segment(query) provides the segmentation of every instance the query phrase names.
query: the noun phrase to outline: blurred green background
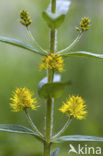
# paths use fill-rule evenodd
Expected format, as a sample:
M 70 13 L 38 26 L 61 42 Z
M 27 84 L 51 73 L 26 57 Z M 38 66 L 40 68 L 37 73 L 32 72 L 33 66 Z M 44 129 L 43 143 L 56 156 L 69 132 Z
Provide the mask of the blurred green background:
M 61 103 L 67 96 L 69 94 L 81 95 L 85 100 L 88 107 L 88 115 L 87 119 L 82 121 L 74 120 L 70 126 L 66 131 L 65 134 L 79 134 L 86 135 L 99 136 L 103 137 L 103 73 L 103 60 L 87 58 L 72 57 L 65 59 L 65 72 L 62 73 L 62 81 L 66 81 L 71 80 L 73 85 L 67 88 L 66 89 L 63 97 L 55 101 L 54 130 L 56 132 L 62 127 L 66 119 L 58 109 L 61 105 Z M 38 111 L 32 111 L 31 114 L 33 120 L 39 128 L 43 131 L 44 105 L 44 100 L 40 99 L 38 95 L 38 83 L 45 75 L 44 71 L 40 72 L 39 67 L 41 57 L 37 55 L 21 49 L 8 45 L 0 43 L 0 123 L 11 123 L 24 125 L 30 127 L 28 126 L 24 112 L 14 113 L 10 111 L 9 103 L 10 103 L 9 99 L 11 95 L 13 90 L 18 87 L 27 87 L 34 91 L 38 98 L 41 104 L 41 108 L 38 109 Z M 81 17 L 88 16 L 91 20 L 91 29 L 87 32 L 84 35 L 77 46 L 72 50 L 82 50 L 99 53 L 103 53 L 103 0 L 72 0 L 72 4 L 69 11 L 64 23 L 58 30 L 58 50 L 65 48 L 69 44 L 74 40 L 77 35 L 77 33 L 74 28 L 74 27 L 78 25 Z M 19 22 L 19 12 L 23 9 L 27 9 L 32 17 L 33 22 L 31 26 L 31 30 L 36 39 L 43 48 L 48 49 L 49 47 L 49 30 L 46 24 L 42 18 L 42 11 L 46 9 L 49 3 L 49 0 L 0 0 L 0 35 L 4 36 L 11 37 L 22 40 L 28 42 L 32 44 L 27 34 L 25 29 Z M 0 131 L 0 156 L 41 156 L 42 150 L 42 146 L 40 143 L 30 136 L 5 133 Z M 60 156 L 68 156 L 69 142 L 61 145 L 53 145 L 53 148 L 57 147 L 61 147 Z M 103 147 L 103 143 L 88 143 L 82 143 L 82 145 L 94 146 L 99 146 Z M 77 143 L 71 143 L 77 147 Z

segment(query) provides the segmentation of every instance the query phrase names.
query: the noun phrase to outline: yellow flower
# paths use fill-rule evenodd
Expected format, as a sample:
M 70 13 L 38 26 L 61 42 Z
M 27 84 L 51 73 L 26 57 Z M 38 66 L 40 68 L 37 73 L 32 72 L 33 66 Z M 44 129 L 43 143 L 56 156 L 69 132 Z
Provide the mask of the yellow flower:
M 76 30 L 80 32 L 83 32 L 89 29 L 90 25 L 90 21 L 91 22 L 89 18 L 85 17 L 83 17 L 80 23 L 80 29 L 79 27 L 75 27 Z
M 61 72 L 63 71 L 64 61 L 62 57 L 63 56 L 61 56 L 58 54 L 51 53 L 51 54 L 47 56 L 42 59 L 42 63 L 40 64 L 40 68 L 41 70 L 46 69 L 44 70 L 51 69 L 51 70 L 54 69 L 58 71 Z
M 32 23 L 32 19 L 31 21 L 28 11 L 24 10 L 22 10 L 20 14 L 20 19 L 21 17 L 20 23 L 27 27 Z
M 80 120 L 85 119 L 87 112 L 87 106 L 84 104 L 85 102 L 81 97 L 77 96 L 73 96 L 69 97 L 66 101 L 66 103 L 63 102 L 63 104 L 61 108 L 58 109 L 61 111 L 61 112 L 66 114 L 67 116 L 72 117 L 72 115 L 75 119 L 76 118 Z
M 14 112 L 19 112 L 21 110 L 25 110 L 29 108 L 30 109 L 36 110 L 35 109 L 39 106 L 35 105 L 37 104 L 37 102 L 36 98 L 32 98 L 33 94 L 34 93 L 31 93 L 29 89 L 25 88 L 19 88 L 14 92 L 13 93 L 13 98 L 11 98 L 9 99 L 13 102 L 11 103 L 10 104 L 10 105 Z

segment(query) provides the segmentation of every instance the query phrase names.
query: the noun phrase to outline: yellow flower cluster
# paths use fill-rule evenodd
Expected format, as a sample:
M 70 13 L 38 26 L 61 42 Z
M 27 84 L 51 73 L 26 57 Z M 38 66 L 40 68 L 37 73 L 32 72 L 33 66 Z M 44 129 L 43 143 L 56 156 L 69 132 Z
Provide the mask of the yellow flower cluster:
M 82 31 L 85 31 L 89 29 L 90 25 L 89 26 L 90 22 L 90 18 L 89 20 L 87 17 L 86 17 L 82 18 L 82 19 L 80 23 L 80 27 Z
M 63 56 L 61 56 L 58 54 L 51 53 L 51 54 L 47 56 L 42 59 L 42 63 L 40 64 L 40 68 L 41 70 L 46 69 L 44 70 L 49 69 L 53 70 L 52 69 L 59 71 L 60 72 L 62 72 L 63 71 L 64 61 L 62 57 Z
M 87 115 L 87 109 L 86 111 L 87 107 L 84 103 L 86 102 L 80 97 L 78 96 L 72 96 L 70 97 L 66 100 L 66 103 L 63 102 L 63 104 L 61 108 L 58 109 L 61 111 L 61 112 L 66 114 L 67 116 L 76 118 L 80 120 L 85 119 L 86 113 Z
M 32 23 L 32 19 L 31 21 L 28 11 L 24 10 L 22 10 L 20 14 L 20 19 L 21 17 L 20 23 L 27 27 Z
M 83 17 L 80 23 L 80 28 L 78 27 L 76 27 L 76 30 L 79 31 L 81 30 L 83 32 L 89 29 L 90 25 L 90 21 L 91 22 L 89 18 L 87 17 Z
M 34 93 L 31 93 L 29 89 L 25 88 L 18 88 L 13 94 L 13 98 L 11 98 L 9 99 L 13 102 L 11 103 L 10 104 L 10 105 L 14 112 L 19 112 L 21 110 L 31 109 L 35 110 L 38 106 L 37 105 L 36 106 L 37 102 L 36 98 L 32 98 L 33 94 Z

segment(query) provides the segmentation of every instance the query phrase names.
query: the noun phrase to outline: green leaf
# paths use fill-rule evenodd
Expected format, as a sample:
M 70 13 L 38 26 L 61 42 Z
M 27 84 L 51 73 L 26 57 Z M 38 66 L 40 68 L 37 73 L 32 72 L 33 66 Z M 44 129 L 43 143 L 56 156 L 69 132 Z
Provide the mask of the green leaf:
M 45 98 L 51 97 L 56 98 L 60 98 L 62 95 L 66 86 L 71 84 L 70 80 L 69 82 L 63 83 L 59 82 L 47 83 L 43 85 L 42 84 L 39 88 L 39 94 L 41 97 L 47 99 Z
M 26 43 L 25 43 L 22 41 L 11 38 L 0 36 L 0 42 L 1 42 L 15 46 L 28 50 L 37 54 L 43 55 L 43 56 L 46 54 L 35 49 L 30 45 Z
M 0 124 L 0 131 L 10 132 L 17 133 L 22 133 L 34 135 L 39 135 L 37 134 L 30 129 L 26 127 L 18 125 L 10 124 Z
M 76 56 L 89 57 L 94 58 L 103 59 L 103 54 L 98 54 L 84 51 L 79 51 L 75 52 L 69 52 L 64 54 L 60 54 L 65 57 L 68 56 Z
M 47 22 L 48 26 L 52 29 L 56 29 L 60 27 L 64 21 L 66 15 L 69 9 L 71 2 L 70 0 L 64 0 L 66 1 L 61 0 L 57 0 L 56 3 L 56 13 L 52 13 L 51 10 L 51 3 L 49 6 L 47 10 L 43 12 L 43 17 L 46 22 Z
M 54 143 L 60 143 L 70 141 L 82 141 L 93 142 L 91 141 L 96 142 L 103 142 L 103 138 L 101 137 L 88 136 L 78 135 L 70 135 L 68 136 L 62 136 L 54 140 Z
M 48 79 L 49 78 L 45 77 L 40 81 L 39 85 L 39 89 L 40 88 L 49 81 L 48 80 Z M 54 74 L 54 78 L 53 82 L 60 82 L 61 79 L 61 75 L 57 74 Z
M 65 17 L 66 16 L 62 14 L 62 15 L 55 14 L 51 13 L 45 11 L 44 13 L 43 11 L 43 17 L 44 19 L 47 23 L 49 27 L 49 28 L 54 29 L 55 29 L 59 28 L 64 21 Z
M 59 150 L 61 149 L 57 148 L 53 151 L 52 151 L 50 156 L 58 156 Z

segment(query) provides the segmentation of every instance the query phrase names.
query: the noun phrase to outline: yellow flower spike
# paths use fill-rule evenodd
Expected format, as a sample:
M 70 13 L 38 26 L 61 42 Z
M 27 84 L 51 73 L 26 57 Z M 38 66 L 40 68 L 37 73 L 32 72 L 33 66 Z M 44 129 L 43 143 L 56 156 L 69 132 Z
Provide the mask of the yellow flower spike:
M 80 27 L 82 31 L 83 32 L 89 29 L 90 25 L 90 19 L 86 17 L 83 17 L 80 23 Z
M 64 61 L 62 57 L 63 56 L 61 56 L 58 54 L 51 53 L 51 54 L 47 56 L 42 59 L 42 63 L 40 64 L 40 68 L 41 70 L 45 69 L 43 70 L 51 69 L 52 70 L 53 69 L 58 71 L 61 72 L 63 71 Z
M 25 88 L 19 88 L 14 92 L 13 93 L 13 97 L 9 99 L 13 102 L 9 104 L 14 112 L 18 112 L 22 110 L 31 109 L 36 110 L 36 108 L 40 106 L 37 105 L 37 101 L 36 98 L 32 98 L 33 94 L 29 89 Z
M 21 17 L 20 23 L 27 27 L 32 23 L 32 21 L 29 15 L 28 11 L 24 10 L 22 10 L 20 14 L 20 19 Z
M 81 20 L 80 25 L 80 29 L 79 27 L 75 27 L 76 30 L 80 32 L 83 32 L 88 30 L 90 26 L 90 22 L 91 22 L 89 18 L 87 17 L 83 17 Z
M 59 112 L 60 111 L 70 117 L 73 117 L 78 119 L 81 120 L 86 118 L 87 111 L 87 107 L 84 103 L 86 102 L 80 97 L 78 96 L 73 96 L 69 97 L 66 101 L 67 102 L 63 102 L 63 104 L 61 108 L 59 108 Z

